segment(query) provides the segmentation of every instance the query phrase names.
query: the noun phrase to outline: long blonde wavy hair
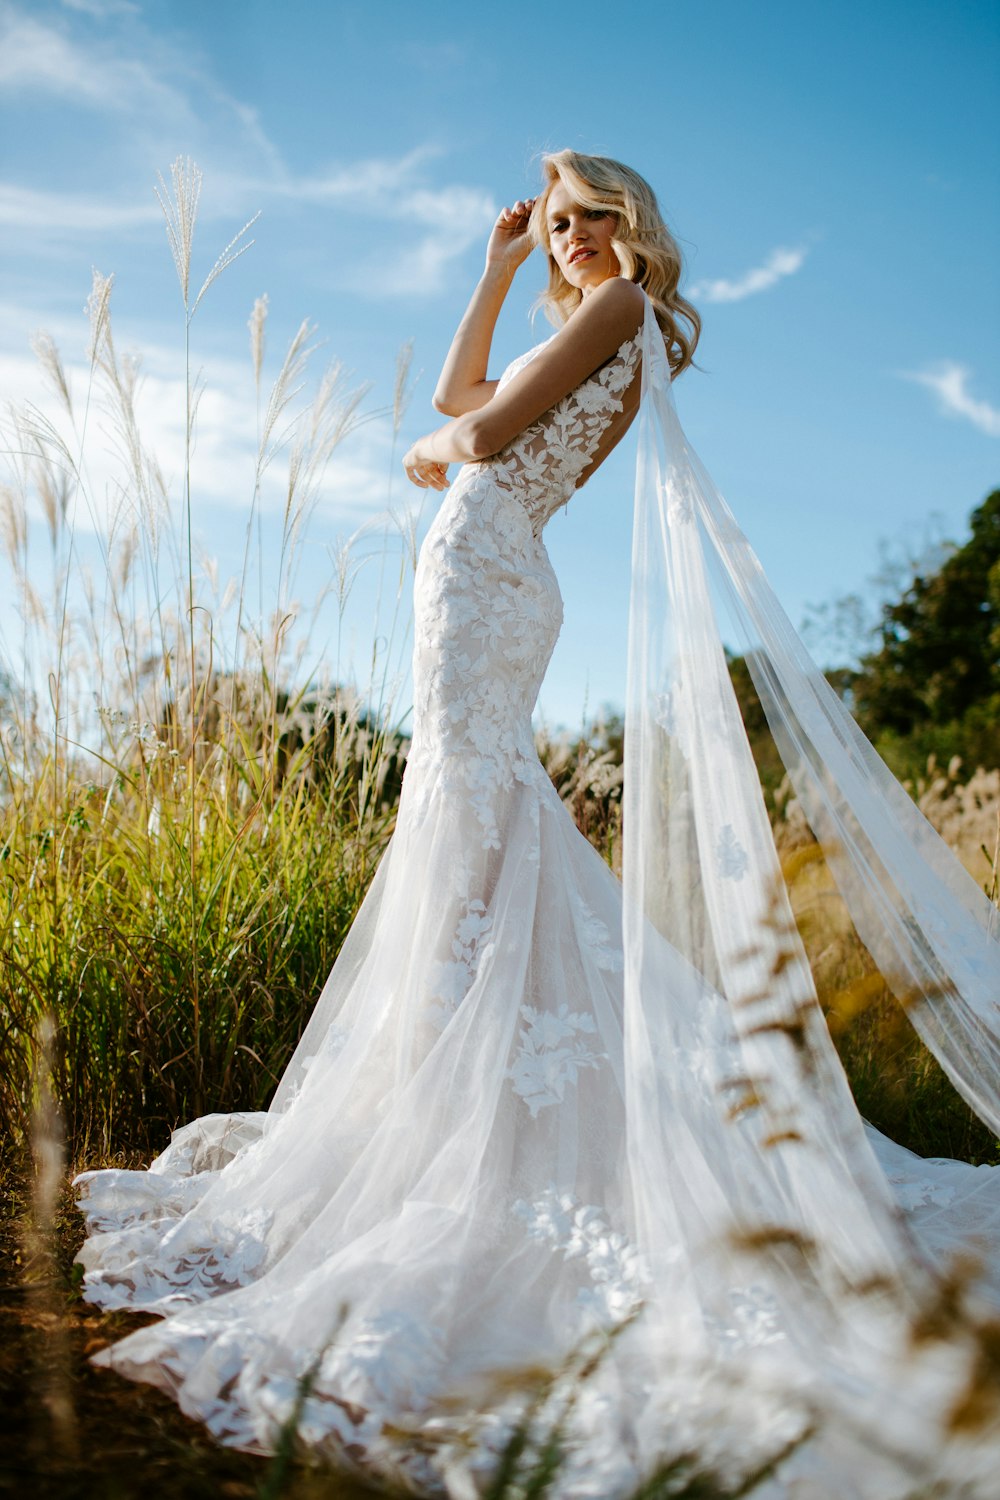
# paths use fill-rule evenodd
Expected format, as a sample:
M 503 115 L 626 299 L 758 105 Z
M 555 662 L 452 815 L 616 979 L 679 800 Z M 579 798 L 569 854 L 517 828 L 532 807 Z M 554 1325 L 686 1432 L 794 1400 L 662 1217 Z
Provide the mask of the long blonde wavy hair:
M 614 212 L 618 223 L 611 243 L 620 265 L 620 274 L 642 286 L 651 300 L 666 346 L 673 378 L 691 364 L 701 331 L 701 319 L 696 309 L 677 291 L 683 267 L 680 249 L 665 223 L 652 189 L 638 173 L 614 159 L 583 154 L 567 149 L 542 157 L 545 187 L 533 206 L 529 227 L 533 239 L 547 251 L 550 283 L 538 300 L 552 323 L 560 327 L 582 300 L 582 291 L 568 284 L 551 253 L 546 210 L 549 194 L 559 181 L 583 208 Z

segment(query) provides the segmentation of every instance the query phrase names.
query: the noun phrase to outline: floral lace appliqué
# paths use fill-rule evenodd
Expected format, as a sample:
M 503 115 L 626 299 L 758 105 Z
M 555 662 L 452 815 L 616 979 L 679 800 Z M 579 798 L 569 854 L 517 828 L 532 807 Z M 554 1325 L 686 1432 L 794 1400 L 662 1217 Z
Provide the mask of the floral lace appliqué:
M 488 937 L 494 923 L 481 899 L 466 901 L 451 947 L 452 958 L 438 964 L 432 976 L 432 989 L 428 1012 L 432 1024 L 439 1030 L 443 1030 L 472 985 L 482 957 L 489 949 Z
M 901 1174 L 889 1174 L 888 1179 L 895 1198 L 904 1211 L 911 1212 L 919 1208 L 932 1206 L 946 1208 L 950 1206 L 955 1196 L 955 1190 L 953 1186 L 935 1182 L 929 1178 L 919 1179 L 907 1179 Z
M 563 1102 L 567 1085 L 576 1084 L 581 1069 L 597 1067 L 607 1054 L 593 1050 L 587 1038 L 597 1034 L 597 1026 L 593 1016 L 587 1013 L 572 1013 L 564 1003 L 557 1012 L 537 1010 L 527 1005 L 520 1007 L 521 1016 L 527 1024 L 519 1030 L 519 1049 L 513 1065 L 506 1075 L 512 1082 L 514 1090 L 528 1105 L 532 1118 L 537 1118 L 540 1108 Z
M 501 850 L 506 796 L 516 783 L 536 783 L 541 791 L 547 779 L 535 752 L 531 713 L 562 622 L 562 599 L 540 535 L 548 518 L 569 499 L 623 401 L 639 362 L 640 337 L 624 342 L 611 361 L 529 426 L 501 454 L 462 467 L 422 545 L 415 582 L 415 625 L 414 683 L 416 731 L 409 758 L 413 781 L 440 788 L 440 776 L 451 778 L 462 806 L 470 808 L 479 823 L 482 850 Z M 510 366 L 500 379 L 503 385 L 538 353 L 537 347 Z
M 598 969 L 611 973 L 622 972 L 624 968 L 624 956 L 621 941 L 615 941 L 607 927 L 585 904 L 575 890 L 572 899 L 575 929 L 582 948 L 587 952 Z
M 267 1240 L 274 1216 L 266 1210 L 252 1210 L 242 1213 L 232 1211 L 190 1227 L 184 1220 L 164 1236 L 161 1225 L 141 1225 L 122 1244 L 119 1257 L 106 1256 L 99 1271 L 84 1275 L 87 1300 L 106 1309 L 150 1306 L 168 1297 L 172 1304 L 193 1304 L 256 1280 L 262 1273 L 267 1255 Z
M 728 1296 L 730 1312 L 728 1317 L 709 1316 L 706 1321 L 722 1346 L 733 1350 L 757 1347 L 782 1341 L 785 1337 L 781 1324 L 778 1305 L 772 1294 L 760 1286 L 755 1284 L 731 1289 Z
M 641 1256 L 625 1235 L 611 1228 L 601 1210 L 595 1206 L 581 1204 L 577 1198 L 550 1185 L 540 1198 L 530 1203 L 521 1199 L 513 1205 L 513 1211 L 524 1223 L 529 1237 L 551 1244 L 567 1261 L 578 1260 L 583 1262 L 589 1274 L 591 1284 L 578 1290 L 577 1300 L 588 1322 L 600 1327 L 617 1324 L 637 1311 L 642 1302 L 647 1275 Z
M 748 868 L 748 857 L 733 828 L 729 823 L 721 828 L 715 854 L 719 873 L 723 878 L 740 881 Z
M 612 360 L 525 429 L 501 452 L 485 461 L 498 483 L 516 492 L 530 519 L 533 532 L 537 537 L 552 514 L 567 502 L 588 465 L 613 417 L 622 411 L 624 395 L 636 373 L 640 354 L 640 332 L 622 343 Z M 545 346 L 541 344 L 504 372 L 500 385 L 517 373 Z

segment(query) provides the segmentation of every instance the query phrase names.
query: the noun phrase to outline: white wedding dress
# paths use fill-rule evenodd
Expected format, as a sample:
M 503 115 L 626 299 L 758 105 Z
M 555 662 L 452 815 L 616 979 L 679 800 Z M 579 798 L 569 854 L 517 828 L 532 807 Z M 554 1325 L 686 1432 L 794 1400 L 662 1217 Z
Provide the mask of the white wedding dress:
M 640 892 L 640 909 L 573 825 L 536 756 L 530 715 L 562 621 L 560 593 L 543 542 L 544 527 L 617 434 L 628 389 L 663 353 L 650 315 L 617 355 L 494 458 L 461 468 L 422 546 L 415 584 L 414 733 L 393 840 L 267 1114 L 208 1116 L 182 1128 L 147 1172 L 95 1171 L 78 1178 L 90 1235 L 81 1252 L 89 1301 L 163 1315 L 97 1356 L 98 1363 L 166 1390 L 222 1442 L 267 1453 L 293 1418 L 303 1444 L 438 1494 L 481 1493 L 516 1422 L 528 1413 L 534 1437 L 563 1410 L 558 1496 L 625 1497 L 649 1471 L 695 1452 L 730 1483 L 790 1445 L 762 1495 L 902 1497 L 925 1475 L 985 1497 L 1000 1457 L 995 1432 L 942 1433 L 969 1342 L 908 1344 L 913 1319 L 934 1295 L 934 1263 L 962 1243 L 993 1254 L 1000 1240 L 1000 1170 L 921 1160 L 861 1124 L 825 1033 L 810 1068 L 774 1053 L 796 1090 L 800 1125 L 767 1143 L 775 1104 L 732 1112 L 732 1087 L 789 1040 L 777 1027 L 735 1028 L 730 979 L 722 952 L 677 942 Z M 664 882 L 688 914 L 688 934 L 711 926 L 708 866 L 676 842 L 682 810 L 663 843 L 676 863 Z M 754 852 L 731 804 L 715 841 L 722 892 L 749 888 Z M 1000 1299 L 1000 1275 L 989 1261 L 971 1293 L 978 1316 Z M 531 1407 L 539 1367 L 562 1371 L 545 1399 Z M 697 785 L 683 785 L 672 806 L 697 807 Z M 658 731 L 675 743 L 660 693 Z

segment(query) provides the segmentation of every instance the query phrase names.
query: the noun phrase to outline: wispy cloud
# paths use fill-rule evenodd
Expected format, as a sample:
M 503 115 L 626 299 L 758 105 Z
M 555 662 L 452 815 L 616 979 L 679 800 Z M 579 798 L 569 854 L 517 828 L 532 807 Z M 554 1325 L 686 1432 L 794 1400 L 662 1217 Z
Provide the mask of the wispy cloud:
M 417 149 L 398 159 L 369 159 L 333 168 L 326 174 L 299 178 L 285 173 L 266 178 L 214 172 L 202 202 L 202 213 L 212 218 L 248 212 L 277 199 L 323 208 L 350 207 L 369 247 L 365 255 L 345 265 L 342 278 L 350 287 L 373 294 L 430 295 L 446 287 L 449 268 L 474 244 L 480 243 L 499 210 L 491 195 L 482 189 L 456 184 L 430 185 L 423 165 L 432 153 Z M 0 226 L 50 238 L 79 231 L 104 235 L 161 223 L 162 215 L 149 188 L 148 201 L 74 192 L 47 191 L 0 181 Z M 371 225 L 387 226 L 373 235 Z
M 148 204 L 109 201 L 101 196 L 43 191 L 0 182 L 0 225 L 25 230 L 57 232 L 78 230 L 102 232 L 119 230 L 162 221 L 162 214 L 152 195 Z
M 939 408 L 945 415 L 967 420 L 987 436 L 1000 437 L 1000 409 L 986 400 L 972 395 L 969 389 L 972 373 L 965 365 L 952 361 L 942 361 L 926 370 L 913 372 L 901 371 L 900 377 L 924 386 L 937 398 Z
M 421 145 L 396 158 L 364 158 L 353 163 L 332 165 L 325 171 L 311 176 L 288 177 L 276 185 L 277 189 L 287 196 L 303 202 L 337 204 L 347 203 L 367 207 L 384 205 L 392 196 L 410 190 L 426 164 L 439 154 L 435 149 Z
M 689 290 L 689 295 L 703 302 L 715 303 L 736 302 L 769 289 L 783 279 L 798 272 L 804 263 L 808 252 L 805 247 L 791 248 L 780 247 L 773 250 L 762 265 L 749 270 L 736 279 L 707 279 L 694 284 Z
M 380 205 L 381 212 L 398 225 L 393 252 L 374 266 L 374 284 L 385 292 L 398 295 L 427 294 L 444 289 L 450 267 L 474 245 L 480 243 L 500 210 L 491 195 L 479 189 L 448 184 L 439 189 L 414 186 Z
M 380 254 L 376 236 L 370 253 L 347 273 L 352 284 L 363 290 L 394 295 L 429 294 L 446 286 L 448 269 L 474 244 L 480 243 L 500 209 L 490 193 L 480 188 L 453 183 L 436 186 L 429 180 L 429 166 L 441 153 L 433 147 L 419 146 L 396 158 L 367 158 L 351 163 L 334 165 L 319 174 L 298 177 L 291 175 L 253 185 L 260 196 L 277 195 L 298 203 L 327 207 L 348 207 L 362 220 L 392 225 L 390 252 Z
M 116 161 L 115 175 L 98 179 L 66 169 L 64 183 L 19 178 L 12 159 L 9 181 L 0 181 L 0 226 L 15 230 L 48 254 L 75 253 L 74 234 L 112 233 L 157 226 L 160 214 L 152 198 L 149 163 L 155 159 L 164 171 L 177 150 L 194 156 L 206 173 L 200 214 L 206 219 L 246 218 L 271 202 L 311 210 L 313 233 L 331 235 L 349 251 L 331 261 L 338 288 L 376 296 L 421 297 L 445 290 L 452 267 L 474 245 L 481 243 L 498 211 L 492 196 L 480 187 L 442 180 L 440 149 L 414 146 L 399 155 L 334 162 L 323 170 L 298 174 L 290 170 L 266 132 L 254 107 L 230 95 L 198 60 L 157 35 L 154 45 L 140 13 L 128 16 L 128 26 L 96 31 L 91 18 L 108 19 L 124 12 L 117 0 L 64 0 L 64 14 L 37 18 L 22 7 L 0 4 L 0 97 L 19 108 L 43 109 L 53 102 L 87 115 L 87 132 L 99 128 Z M 338 213 L 332 227 L 320 222 L 324 210 Z
M 147 113 L 187 111 L 183 96 L 139 57 L 113 52 L 103 41 L 90 44 L 79 43 L 61 26 L 47 24 L 10 7 L 0 13 L 0 92 L 43 94 L 65 101 L 80 103 L 101 112 L 126 113 L 141 105 Z
M 82 109 L 116 124 L 116 148 L 121 162 L 148 163 L 150 148 L 166 141 L 182 141 L 190 152 L 227 158 L 231 164 L 247 159 L 280 171 L 280 154 L 261 126 L 256 108 L 235 98 L 190 54 L 144 26 L 137 8 L 109 0 L 64 0 L 71 14 L 52 20 L 41 20 L 11 4 L 0 8 L 0 96 L 12 96 L 36 109 L 51 100 Z M 120 29 L 100 33 L 71 12 L 79 12 L 89 19 L 110 20 L 135 9 L 127 34 Z M 129 130 L 122 133 L 118 120 L 128 117 Z
M 80 12 L 99 20 L 124 15 L 136 14 L 140 10 L 136 0 L 61 0 L 61 4 L 67 9 Z
M 257 444 L 250 362 L 216 358 L 201 371 L 205 383 L 198 407 L 192 481 L 201 500 L 221 513 L 246 513 L 254 491 Z M 316 510 L 317 526 L 354 525 L 385 510 L 393 444 L 389 418 L 369 419 L 346 437 L 324 475 Z M 186 401 L 184 380 L 177 370 L 177 351 L 151 345 L 144 350 L 135 412 L 145 451 L 155 459 L 169 498 L 179 501 L 182 487 Z M 110 400 L 99 377 L 94 393 L 87 457 L 87 488 L 78 505 L 76 522 L 85 533 L 108 527 L 115 519 L 132 519 L 128 498 L 134 491 Z M 37 360 L 22 354 L 7 355 L 0 349 L 0 391 L 17 393 L 17 406 L 41 412 L 75 453 L 79 440 L 46 383 Z M 288 495 L 288 447 L 265 472 L 259 499 L 266 519 L 281 515 Z M 78 411 L 86 400 L 91 375 L 85 363 L 70 358 L 63 366 Z

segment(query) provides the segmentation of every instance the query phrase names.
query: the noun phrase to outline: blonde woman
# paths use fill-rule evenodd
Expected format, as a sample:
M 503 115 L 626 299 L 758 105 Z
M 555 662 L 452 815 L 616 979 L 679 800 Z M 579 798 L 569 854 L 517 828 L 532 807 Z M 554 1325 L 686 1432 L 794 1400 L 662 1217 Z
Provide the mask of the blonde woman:
M 974 1320 L 1000 1298 L 995 1265 L 969 1284 L 970 1321 L 949 1353 L 914 1332 L 941 1298 L 936 1262 L 955 1245 L 1000 1241 L 1000 1187 L 995 1170 L 914 1159 L 860 1120 L 833 1050 L 781 884 L 760 791 L 728 677 L 706 572 L 713 559 L 749 638 L 752 669 L 789 771 L 865 940 L 961 1091 L 998 1123 L 997 943 L 985 901 L 934 838 L 805 656 L 738 527 L 682 434 L 670 384 L 693 360 L 700 320 L 679 292 L 681 258 L 648 184 L 620 162 L 565 151 L 546 158 L 543 192 L 502 211 L 434 395 L 447 421 L 412 446 L 403 463 L 413 483 L 445 493 L 420 554 L 415 586 L 414 731 L 394 838 L 267 1115 L 212 1115 L 182 1128 L 148 1173 L 94 1172 L 80 1179 L 93 1234 L 81 1254 L 91 1301 L 144 1308 L 163 1318 L 98 1355 L 98 1362 L 164 1388 L 224 1442 L 267 1453 L 292 1420 L 304 1445 L 404 1479 L 420 1492 L 483 1494 L 528 1432 L 522 1468 L 556 1436 L 563 1459 L 548 1494 L 625 1497 L 652 1471 L 733 1494 L 767 1471 L 770 1496 L 902 1497 L 913 1471 L 945 1493 L 987 1494 L 999 1456 L 984 1423 L 950 1421 L 976 1356 Z M 536 756 L 530 714 L 562 620 L 559 590 L 544 545 L 544 528 L 621 439 L 639 414 L 628 679 L 624 888 L 573 825 Z M 554 336 L 490 378 L 492 330 L 516 272 L 537 243 L 547 255 Z

